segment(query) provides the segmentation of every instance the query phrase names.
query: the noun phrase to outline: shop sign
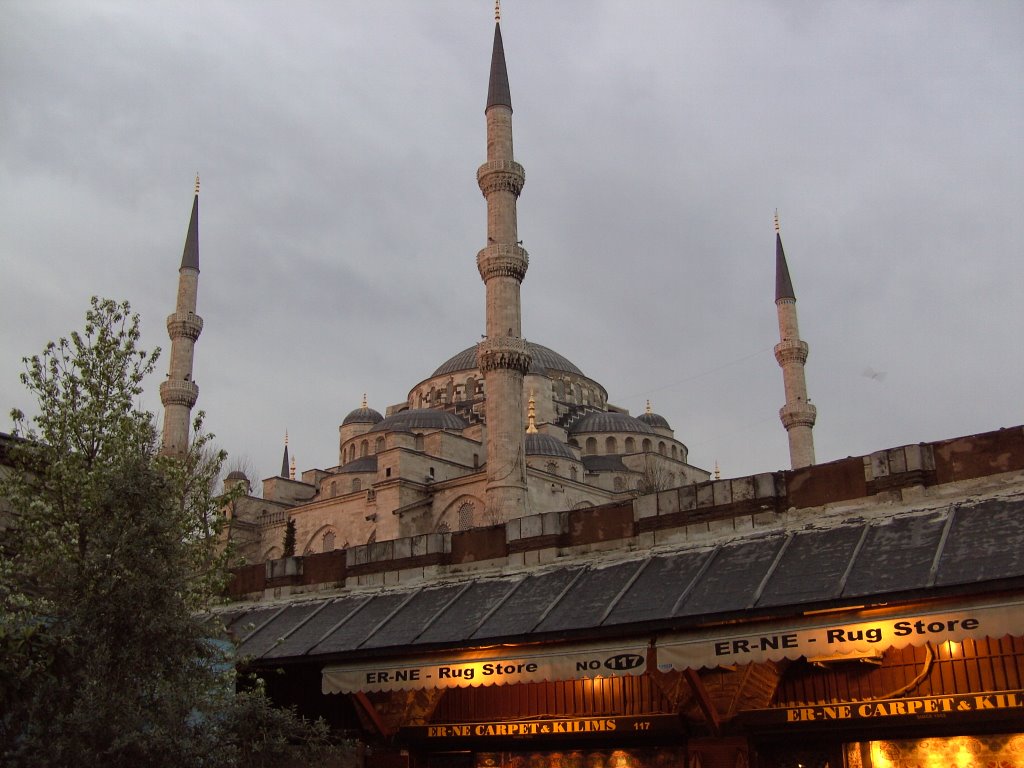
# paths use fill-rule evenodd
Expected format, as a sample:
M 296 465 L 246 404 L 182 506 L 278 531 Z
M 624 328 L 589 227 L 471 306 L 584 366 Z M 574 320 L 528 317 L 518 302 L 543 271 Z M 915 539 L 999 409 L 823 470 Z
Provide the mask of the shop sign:
M 1024 635 L 1024 603 L 1019 601 L 1001 602 L 968 601 L 951 610 L 899 614 L 869 619 L 855 615 L 848 621 L 827 620 L 817 617 L 777 624 L 763 624 L 754 629 L 736 627 L 731 631 L 719 630 L 678 637 L 659 637 L 658 642 L 658 670 L 684 669 L 805 657 L 837 660 L 881 654 L 886 648 L 980 638 Z
M 681 726 L 679 717 L 675 715 L 649 715 L 632 717 L 616 716 L 603 717 L 441 724 L 401 728 L 402 739 L 435 743 L 457 740 L 557 739 L 567 737 L 586 737 L 612 735 L 620 738 L 625 735 L 635 736 L 649 734 L 678 733 Z
M 819 705 L 760 710 L 744 713 L 742 717 L 745 721 L 763 724 L 798 723 L 823 723 L 843 721 L 860 721 L 910 717 L 917 719 L 941 718 L 948 715 L 968 713 L 1024 711 L 1024 690 L 1006 692 L 880 700 L 861 702 L 844 702 Z
M 324 693 L 409 690 L 428 688 L 448 688 L 632 675 L 642 675 L 647 669 L 647 645 L 581 645 L 533 650 L 502 649 L 504 654 L 492 651 L 461 654 L 456 657 L 428 657 L 399 660 L 384 660 L 326 667 L 322 675 L 322 689 Z

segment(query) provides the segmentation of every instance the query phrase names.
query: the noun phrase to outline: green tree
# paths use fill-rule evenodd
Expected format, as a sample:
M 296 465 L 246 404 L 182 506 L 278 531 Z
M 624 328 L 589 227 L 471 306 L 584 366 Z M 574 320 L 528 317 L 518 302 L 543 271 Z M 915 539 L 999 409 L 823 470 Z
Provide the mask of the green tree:
M 294 518 L 289 517 L 286 526 L 283 541 L 283 557 L 294 557 L 296 548 L 296 524 Z
M 237 695 L 229 647 L 212 607 L 223 585 L 225 555 L 220 544 L 220 501 L 212 492 L 225 456 L 210 450 L 198 417 L 193 444 L 184 460 L 160 457 L 153 415 L 138 406 L 143 380 L 153 370 L 158 354 L 138 350 L 139 320 L 127 304 L 93 298 L 84 329 L 47 346 L 41 355 L 26 358 L 22 381 L 36 400 L 37 414 L 30 419 L 15 410 L 14 472 L 0 489 L 14 512 L 14 527 L 0 549 L 0 763 L 15 766 L 226 766 L 252 763 L 244 756 L 256 750 L 266 766 L 288 753 L 289 740 L 321 740 L 324 730 L 308 726 L 289 711 L 272 710 L 258 689 Z M 241 711 L 256 715 L 256 721 L 238 716 Z

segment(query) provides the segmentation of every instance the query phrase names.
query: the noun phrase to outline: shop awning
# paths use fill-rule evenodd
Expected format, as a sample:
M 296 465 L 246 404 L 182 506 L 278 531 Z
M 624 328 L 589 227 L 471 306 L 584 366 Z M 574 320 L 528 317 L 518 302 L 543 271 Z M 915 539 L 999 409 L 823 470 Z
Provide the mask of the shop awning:
M 641 642 L 634 644 L 581 644 L 533 649 L 507 648 L 492 649 L 438 656 L 337 665 L 326 667 L 322 675 L 322 689 L 324 693 L 344 693 L 464 687 L 632 675 L 640 675 L 646 671 L 647 645 Z
M 959 601 L 952 608 L 890 613 L 875 610 L 869 614 L 820 615 L 782 622 L 765 622 L 718 628 L 685 634 L 660 636 L 657 640 L 657 668 L 662 671 L 708 668 L 724 665 L 806 658 L 813 660 L 836 661 L 880 655 L 886 648 L 949 642 L 959 643 L 967 639 L 998 638 L 1008 635 L 1024 636 L 1024 599 Z

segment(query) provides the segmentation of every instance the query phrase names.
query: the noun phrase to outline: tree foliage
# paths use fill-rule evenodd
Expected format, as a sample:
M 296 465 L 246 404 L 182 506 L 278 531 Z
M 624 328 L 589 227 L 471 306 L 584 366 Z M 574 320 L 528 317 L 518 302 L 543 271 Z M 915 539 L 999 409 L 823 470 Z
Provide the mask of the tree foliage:
M 36 400 L 37 414 L 30 419 L 15 410 L 14 473 L 0 488 L 14 512 L 14 526 L 0 549 L 0 763 L 15 766 L 239 766 L 254 747 L 271 766 L 290 740 L 322 740 L 323 729 L 304 724 L 289 711 L 273 710 L 257 691 L 237 695 L 229 644 L 211 608 L 223 585 L 225 552 L 220 544 L 221 501 L 212 493 L 225 455 L 210 451 L 198 417 L 193 444 L 184 460 L 160 457 L 153 415 L 138 406 L 144 378 L 153 371 L 158 355 L 138 349 L 139 320 L 127 304 L 93 298 L 83 332 L 49 344 L 40 355 L 26 358 L 22 381 Z M 257 743 L 246 738 L 261 732 Z
M 284 557 L 294 557 L 296 550 L 296 524 L 294 518 L 289 517 L 286 526 L 282 545 Z

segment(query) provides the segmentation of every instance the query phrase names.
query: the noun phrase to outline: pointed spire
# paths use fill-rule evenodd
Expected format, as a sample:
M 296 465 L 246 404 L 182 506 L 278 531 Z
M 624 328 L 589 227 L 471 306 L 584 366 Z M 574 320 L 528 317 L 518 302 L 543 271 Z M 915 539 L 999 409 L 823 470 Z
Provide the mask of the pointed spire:
M 487 101 L 485 111 L 493 106 L 503 105 L 512 110 L 511 98 L 500 27 L 500 23 L 496 19 Z M 496 17 L 499 15 L 496 7 Z
M 180 269 L 189 268 L 199 271 L 199 247 L 198 226 L 199 176 L 197 172 L 195 183 L 195 193 L 189 226 L 184 247 Z
M 778 213 L 776 210 L 775 217 L 776 243 L 776 294 L 775 298 L 776 302 L 782 299 L 796 299 L 781 239 Z
M 283 456 L 281 473 L 279 475 L 284 478 L 289 478 L 290 466 L 289 460 L 288 439 L 288 433 L 286 429 Z
M 531 394 L 528 403 L 528 425 L 526 430 L 527 434 L 536 434 L 538 431 L 536 427 L 536 410 L 535 403 L 536 403 L 534 394 L 531 390 Z

